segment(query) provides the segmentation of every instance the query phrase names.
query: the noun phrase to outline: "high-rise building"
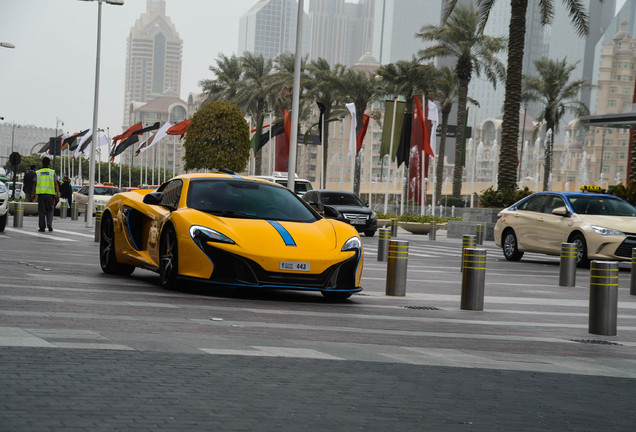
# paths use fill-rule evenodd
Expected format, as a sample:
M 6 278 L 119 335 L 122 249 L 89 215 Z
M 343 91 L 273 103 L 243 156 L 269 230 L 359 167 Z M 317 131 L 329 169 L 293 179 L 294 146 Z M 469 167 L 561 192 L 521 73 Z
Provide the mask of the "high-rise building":
M 296 35 L 298 2 L 294 0 L 260 0 L 239 19 L 239 38 L 238 55 L 243 55 L 246 51 L 258 55 L 263 55 L 265 59 L 272 59 L 284 53 L 294 53 L 296 45 Z M 310 38 L 310 28 L 308 15 L 304 14 L 303 19 L 302 51 L 303 55 L 308 54 L 311 43 Z
M 372 48 L 373 12 L 375 0 L 361 0 L 357 3 L 347 3 L 343 0 L 311 0 L 309 4 L 309 16 L 311 27 L 311 37 L 310 60 L 314 60 L 318 58 L 324 58 L 331 65 L 340 64 L 351 66 L 364 54 Z
M 123 129 L 133 124 L 133 103 L 145 103 L 160 96 L 180 96 L 182 56 L 183 43 L 170 19 L 165 14 L 166 0 L 146 0 L 146 12 L 139 17 L 131 29 L 127 43 L 124 113 Z

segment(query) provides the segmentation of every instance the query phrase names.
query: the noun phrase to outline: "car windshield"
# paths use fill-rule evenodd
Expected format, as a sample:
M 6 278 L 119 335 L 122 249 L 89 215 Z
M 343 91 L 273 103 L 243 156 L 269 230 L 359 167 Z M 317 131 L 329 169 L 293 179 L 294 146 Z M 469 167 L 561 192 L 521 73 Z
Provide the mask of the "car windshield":
M 625 201 L 608 196 L 572 196 L 568 198 L 575 213 L 579 214 L 617 216 L 627 216 L 636 217 L 636 208 Z
M 192 180 L 188 189 L 187 207 L 214 214 L 228 217 L 265 219 L 304 222 L 311 222 L 317 220 L 316 215 L 299 199 L 286 188 L 263 182 L 228 179 L 203 179 L 199 180 Z
M 106 195 L 111 196 L 121 192 L 121 190 L 117 188 L 113 187 L 103 187 L 95 186 L 94 189 L 94 195 Z
M 353 194 L 349 193 L 337 192 L 326 192 L 321 194 L 321 198 L 320 199 L 322 204 L 329 205 L 354 206 L 361 207 L 363 206 L 361 201 Z

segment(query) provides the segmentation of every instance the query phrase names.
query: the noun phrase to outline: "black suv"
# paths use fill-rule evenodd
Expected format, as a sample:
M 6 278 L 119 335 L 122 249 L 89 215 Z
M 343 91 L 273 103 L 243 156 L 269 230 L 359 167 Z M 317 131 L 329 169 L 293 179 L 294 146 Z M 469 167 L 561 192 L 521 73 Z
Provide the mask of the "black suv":
M 350 192 L 331 190 L 313 190 L 306 193 L 302 198 L 320 213 L 329 217 L 333 214 L 336 219 L 347 222 L 356 228 L 358 232 L 364 232 L 365 235 L 372 237 L 375 233 L 377 229 L 377 216 L 367 205 L 362 203 L 356 195 Z M 329 207 L 334 210 L 325 212 L 325 207 Z

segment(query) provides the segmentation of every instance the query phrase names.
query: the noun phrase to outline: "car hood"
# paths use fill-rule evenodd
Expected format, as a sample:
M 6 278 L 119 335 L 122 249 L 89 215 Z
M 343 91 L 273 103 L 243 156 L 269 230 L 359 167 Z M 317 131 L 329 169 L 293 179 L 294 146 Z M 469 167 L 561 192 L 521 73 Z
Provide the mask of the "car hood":
M 368 214 L 369 215 L 373 213 L 369 208 L 356 206 L 338 205 L 328 205 L 338 210 L 340 212 L 364 214 Z
M 577 218 L 587 225 L 596 225 L 608 228 L 615 229 L 628 233 L 636 233 L 636 217 L 624 216 L 587 215 L 581 216 L 576 214 L 573 218 Z

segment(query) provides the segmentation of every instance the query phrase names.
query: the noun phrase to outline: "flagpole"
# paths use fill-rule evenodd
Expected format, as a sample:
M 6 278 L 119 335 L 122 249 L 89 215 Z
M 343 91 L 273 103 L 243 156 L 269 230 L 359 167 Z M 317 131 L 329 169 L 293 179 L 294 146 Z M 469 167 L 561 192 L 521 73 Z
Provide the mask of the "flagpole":
M 391 131 L 390 144 L 390 149 L 388 161 L 387 166 L 387 181 L 385 187 L 385 191 L 384 212 L 386 215 L 388 208 L 388 204 L 389 184 L 391 181 L 391 159 L 393 151 L 394 131 L 396 118 L 397 104 L 397 95 L 393 102 L 393 114 Z
M 368 144 L 369 150 L 369 199 L 368 197 L 369 206 L 371 209 L 372 203 L 372 175 L 373 161 L 372 157 L 373 145 L 373 133 L 371 133 L 371 137 L 369 145 Z
M 176 174 L 176 138 L 174 137 L 172 137 L 173 141 L 173 163 L 172 176 L 174 177 Z
M 304 12 L 304 0 L 298 0 L 298 4 L 296 30 L 296 39 L 294 65 L 294 74 L 292 94 L 291 133 L 289 146 L 288 175 L 287 186 L 291 191 L 295 193 L 295 184 L 296 164 L 298 141 L 298 128 L 299 110 L 300 88 L 300 72 L 302 52 L 302 28 Z

